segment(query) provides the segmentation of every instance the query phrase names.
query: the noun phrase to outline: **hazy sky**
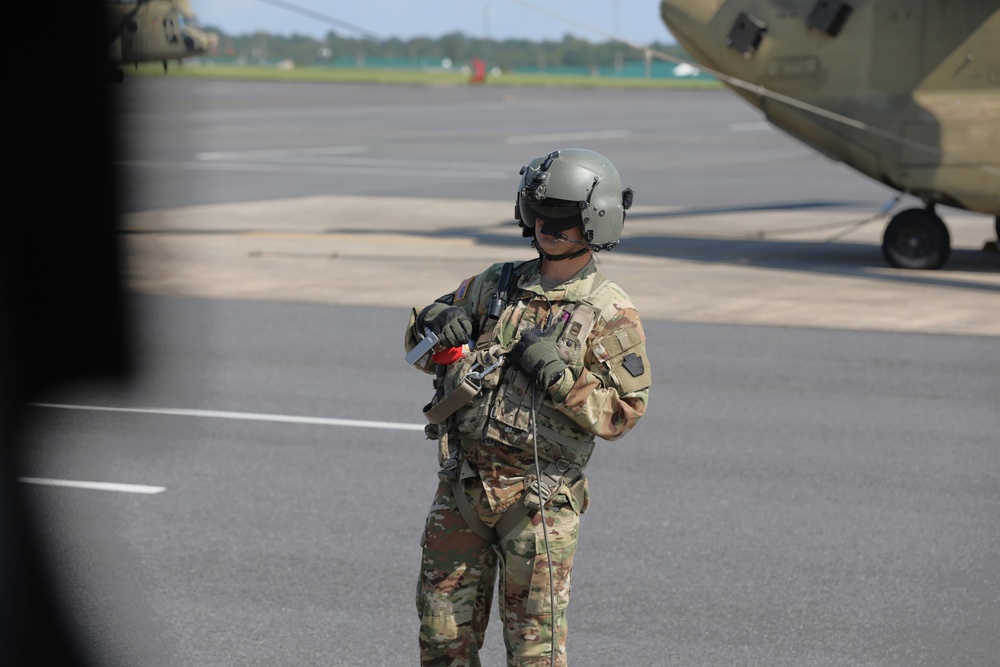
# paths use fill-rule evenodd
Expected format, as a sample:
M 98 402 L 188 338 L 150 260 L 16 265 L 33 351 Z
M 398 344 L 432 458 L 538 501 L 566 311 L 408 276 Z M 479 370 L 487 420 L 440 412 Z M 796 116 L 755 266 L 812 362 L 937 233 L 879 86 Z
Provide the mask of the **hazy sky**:
M 494 39 L 515 38 L 561 40 L 566 33 L 594 42 L 602 42 L 614 35 L 637 44 L 645 45 L 655 41 L 670 43 L 674 41 L 659 17 L 659 0 L 352 0 L 276 0 L 308 9 L 356 26 L 379 37 L 409 38 L 419 36 L 436 37 L 456 31 L 478 37 L 486 35 Z M 331 29 L 346 36 L 351 34 L 314 18 L 269 4 L 264 0 L 191 0 L 191 5 L 202 24 L 215 26 L 231 34 L 251 33 L 260 30 L 286 35 L 296 33 L 321 38 Z M 531 6 L 573 19 L 571 23 L 541 12 Z

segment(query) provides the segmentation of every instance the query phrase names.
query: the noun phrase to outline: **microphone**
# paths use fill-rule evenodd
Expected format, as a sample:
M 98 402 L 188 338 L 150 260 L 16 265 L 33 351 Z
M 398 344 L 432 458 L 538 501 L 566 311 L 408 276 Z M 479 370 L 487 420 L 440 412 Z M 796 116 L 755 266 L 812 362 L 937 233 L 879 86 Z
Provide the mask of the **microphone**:
M 547 226 L 544 222 L 541 228 L 541 232 L 546 235 L 551 236 L 559 240 L 568 241 L 569 239 L 562 232 L 558 230 L 554 230 Z

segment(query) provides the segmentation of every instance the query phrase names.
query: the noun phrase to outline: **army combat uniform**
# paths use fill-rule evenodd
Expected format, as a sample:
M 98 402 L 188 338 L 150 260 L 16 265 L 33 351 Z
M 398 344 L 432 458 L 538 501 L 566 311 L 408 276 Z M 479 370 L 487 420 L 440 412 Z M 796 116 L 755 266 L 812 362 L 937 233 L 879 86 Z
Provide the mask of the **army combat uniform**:
M 646 409 L 651 374 L 639 315 L 627 294 L 597 270 L 592 258 L 582 271 L 562 285 L 544 285 L 539 276 L 540 259 L 514 265 L 505 307 L 494 320 L 488 316 L 488 303 L 497 293 L 503 264 L 496 264 L 438 300 L 462 308 L 477 327 L 465 358 L 448 366 L 439 366 L 425 357 L 416 365 L 436 376 L 437 393 L 426 409 L 429 437 L 440 437 L 441 481 L 428 514 L 422 540 L 422 567 L 415 597 L 420 626 L 421 665 L 477 666 L 490 611 L 495 582 L 499 574 L 499 606 L 509 666 L 548 666 L 554 631 L 557 665 L 566 665 L 566 611 L 580 515 L 588 509 L 589 493 L 584 472 L 597 436 L 610 441 L 621 437 L 635 425 Z M 548 388 L 534 388 L 526 373 L 502 359 L 526 331 L 559 328 L 558 352 L 568 369 Z M 405 335 L 405 348 L 410 351 L 421 338 L 415 309 Z M 536 480 L 532 438 L 536 441 L 543 479 Z M 546 535 L 537 505 L 545 500 Z

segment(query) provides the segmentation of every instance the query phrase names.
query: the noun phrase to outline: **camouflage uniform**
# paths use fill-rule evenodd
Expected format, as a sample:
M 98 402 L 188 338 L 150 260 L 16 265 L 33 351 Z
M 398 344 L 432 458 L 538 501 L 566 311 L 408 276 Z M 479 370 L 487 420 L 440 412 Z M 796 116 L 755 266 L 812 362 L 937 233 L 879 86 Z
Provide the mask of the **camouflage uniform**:
M 461 462 L 461 487 L 442 479 L 429 512 L 422 540 L 422 568 L 415 597 L 420 624 L 421 665 L 477 666 L 498 573 L 500 581 L 500 607 L 508 666 L 548 666 L 553 629 L 548 566 L 540 512 L 534 511 L 495 546 L 472 530 L 457 506 L 456 488 L 463 489 L 471 509 L 482 523 L 489 527 L 530 493 L 535 474 L 530 421 L 531 389 L 524 372 L 502 367 L 485 379 L 481 393 L 439 425 L 447 445 L 440 455 L 444 465 L 449 449 Z M 569 368 L 548 390 L 537 390 L 536 431 L 542 468 L 554 460 L 569 468 L 544 506 L 554 585 L 557 664 L 566 665 L 566 611 L 580 515 L 587 510 L 589 495 L 583 471 L 596 436 L 613 441 L 632 429 L 645 410 L 651 377 L 639 315 L 626 293 L 596 270 L 593 259 L 573 279 L 546 291 L 540 281 L 538 260 L 521 263 L 515 270 L 510 300 L 493 327 L 484 325 L 487 304 L 497 285 L 501 263 L 463 282 L 456 291 L 438 300 L 461 308 L 481 327 L 474 350 L 509 351 L 524 330 L 555 323 L 564 327 L 559 354 Z M 468 360 L 447 367 L 443 385 L 452 388 L 469 369 Z M 407 351 L 419 342 L 414 309 L 405 338 Z M 430 374 L 439 369 L 429 360 L 417 365 Z

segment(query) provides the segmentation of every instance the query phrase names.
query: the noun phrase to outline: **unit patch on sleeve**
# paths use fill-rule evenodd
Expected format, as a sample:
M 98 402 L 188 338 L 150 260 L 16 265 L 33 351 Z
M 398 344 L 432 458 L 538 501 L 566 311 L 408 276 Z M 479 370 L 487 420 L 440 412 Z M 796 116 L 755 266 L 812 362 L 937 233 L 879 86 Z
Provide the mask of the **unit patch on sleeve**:
M 644 364 L 641 357 L 634 353 L 630 353 L 623 358 L 622 365 L 633 377 L 640 377 L 645 371 Z

